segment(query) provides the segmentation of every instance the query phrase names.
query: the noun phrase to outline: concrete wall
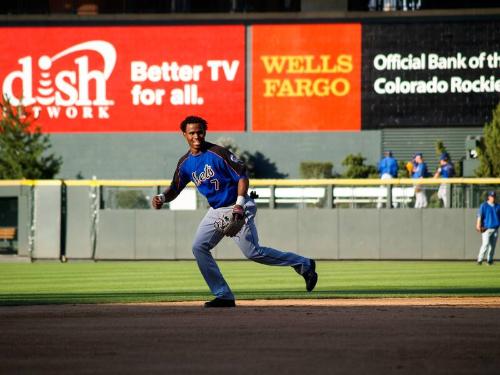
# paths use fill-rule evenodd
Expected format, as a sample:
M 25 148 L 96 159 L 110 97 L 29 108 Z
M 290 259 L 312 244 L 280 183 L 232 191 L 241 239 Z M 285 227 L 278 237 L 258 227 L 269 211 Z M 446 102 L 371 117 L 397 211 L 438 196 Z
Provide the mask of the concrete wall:
M 60 257 L 61 241 L 61 184 L 56 185 L 35 185 L 35 190 L 34 229 L 34 240 L 33 251 L 31 255 L 33 259 L 57 259 Z
M 94 176 L 103 179 L 170 179 L 173 175 L 178 159 L 189 149 L 180 132 L 155 134 L 143 133 L 133 134 L 127 133 L 105 134 L 51 134 L 52 151 L 56 154 L 62 156 L 64 163 L 58 177 L 68 179 L 75 179 L 78 175 L 88 179 Z M 329 161 L 334 163 L 334 171 L 343 172 L 341 162 L 350 153 L 362 153 L 369 164 L 376 164 L 380 157 L 381 143 L 381 131 L 322 133 L 232 133 L 212 132 L 208 131 L 207 140 L 216 143 L 222 138 L 232 138 L 242 151 L 246 150 L 251 153 L 260 152 L 266 157 L 271 165 L 282 177 L 299 178 L 299 167 L 301 161 Z M 273 178 L 281 176 L 270 174 L 260 177 Z
M 319 259 L 416 259 L 429 260 L 446 259 L 463 260 L 476 258 L 481 238 L 474 230 L 476 209 L 319 209 L 305 208 L 301 209 L 260 209 L 256 219 L 261 244 Z M 61 230 L 65 230 L 66 257 L 70 260 L 85 259 L 173 260 L 178 259 L 193 259 L 191 245 L 196 229 L 206 210 L 182 211 L 145 209 L 141 210 L 96 209 L 98 220 L 94 231 L 92 203 L 98 202 L 98 190 L 90 186 L 68 186 L 66 226 L 61 219 L 61 186 L 57 184 L 35 184 L 35 186 L 17 186 L 0 189 L 1 196 L 17 196 L 19 204 L 19 221 L 18 225 L 19 255 L 40 259 L 59 259 L 64 244 L 61 240 Z M 244 259 L 243 255 L 231 239 L 225 238 L 212 252 L 217 259 Z M 32 211 L 34 215 L 34 244 L 30 253 L 30 228 Z M 36 204 L 31 212 L 31 189 L 34 189 Z M 93 236 L 96 232 L 96 245 L 94 249 Z
M 319 259 L 407 259 L 426 260 L 449 259 L 454 260 L 475 259 L 480 243 L 480 236 L 474 231 L 475 209 L 336 209 L 260 209 L 256 220 L 261 244 Z M 193 259 L 191 244 L 199 222 L 205 213 L 204 210 L 191 211 L 113 210 L 100 210 L 96 255 L 96 259 Z M 226 238 L 214 249 L 214 256 L 219 259 L 243 259 L 243 256 L 231 239 Z M 74 258 L 86 258 L 87 252 L 83 251 Z

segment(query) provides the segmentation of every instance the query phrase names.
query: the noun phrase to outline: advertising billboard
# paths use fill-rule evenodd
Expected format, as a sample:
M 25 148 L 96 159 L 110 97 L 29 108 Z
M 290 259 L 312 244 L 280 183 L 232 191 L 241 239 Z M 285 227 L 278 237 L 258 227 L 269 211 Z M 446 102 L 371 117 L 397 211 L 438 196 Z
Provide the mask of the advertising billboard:
M 307 25 L 255 25 L 251 27 L 252 43 L 252 131 L 301 131 L 305 132 L 324 131 L 359 131 L 361 127 L 361 24 L 309 24 Z
M 210 130 L 243 131 L 245 124 L 245 63 L 244 56 L 245 34 L 243 26 L 115 26 L 111 27 L 4 27 L 0 47 L 4 55 L 0 61 L 0 87 L 3 95 L 16 105 L 20 103 L 26 106 L 36 119 L 36 124 L 45 132 L 158 132 L 179 131 L 179 122 L 188 115 L 199 115 L 208 119 Z
M 494 21 L 470 21 L 466 22 L 435 22 L 368 24 L 363 26 L 363 129 L 412 127 L 482 126 L 490 117 L 493 109 L 500 100 L 500 78 L 498 74 L 500 66 L 500 44 L 499 23 Z

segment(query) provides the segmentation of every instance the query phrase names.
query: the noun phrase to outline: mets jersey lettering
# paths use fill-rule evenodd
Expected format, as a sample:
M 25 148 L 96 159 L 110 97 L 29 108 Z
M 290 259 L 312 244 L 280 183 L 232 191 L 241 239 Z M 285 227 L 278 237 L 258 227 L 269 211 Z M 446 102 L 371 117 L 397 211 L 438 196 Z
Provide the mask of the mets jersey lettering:
M 197 177 L 196 172 L 192 172 L 192 181 L 196 184 L 194 185 L 198 186 L 203 182 L 215 176 L 213 170 L 210 165 L 206 164 L 203 172 L 201 172 Z
M 195 184 L 199 192 L 206 197 L 211 207 L 216 208 L 229 206 L 235 203 L 237 196 L 237 192 L 238 182 L 241 178 L 246 177 L 246 169 L 243 163 L 237 159 L 234 155 L 224 148 L 214 144 L 206 142 L 201 153 L 197 155 L 193 155 L 189 152 L 184 155 L 179 161 L 170 188 L 174 190 L 178 195 L 190 180 Z

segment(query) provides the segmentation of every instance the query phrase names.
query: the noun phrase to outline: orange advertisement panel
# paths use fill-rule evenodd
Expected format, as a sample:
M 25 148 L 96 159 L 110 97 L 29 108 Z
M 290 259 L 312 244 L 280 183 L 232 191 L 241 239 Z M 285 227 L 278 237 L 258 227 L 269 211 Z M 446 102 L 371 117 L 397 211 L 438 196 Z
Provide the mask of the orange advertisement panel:
M 23 103 L 36 119 L 35 123 L 45 132 L 154 132 L 179 131 L 179 122 L 190 114 L 206 117 L 211 131 L 244 131 L 245 117 L 244 99 L 245 68 L 244 51 L 245 35 L 243 26 L 141 26 L 107 27 L 22 27 L 2 28 L 0 71 L 0 88 L 13 104 Z
M 252 27 L 253 48 L 252 53 L 253 70 L 252 85 L 252 119 L 254 131 L 360 131 L 361 124 L 361 24 L 317 24 L 315 25 L 260 25 Z

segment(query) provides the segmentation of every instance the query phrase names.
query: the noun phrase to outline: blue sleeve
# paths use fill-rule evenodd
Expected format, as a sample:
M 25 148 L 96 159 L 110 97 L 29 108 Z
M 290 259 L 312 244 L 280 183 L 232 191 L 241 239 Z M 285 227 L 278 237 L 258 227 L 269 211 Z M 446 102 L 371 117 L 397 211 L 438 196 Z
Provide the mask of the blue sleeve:
M 479 208 L 477 212 L 477 217 L 482 218 L 484 214 L 484 203 L 482 203 Z
M 392 172 L 390 172 L 393 177 L 397 177 L 398 170 L 399 168 L 397 163 L 396 160 L 392 160 L 391 171 Z
M 178 194 L 180 193 L 189 182 L 189 177 L 186 177 L 186 175 L 182 168 L 183 165 L 186 160 L 186 158 L 182 158 L 180 159 L 178 164 L 174 173 L 174 176 L 171 182 L 170 188 Z
M 420 165 L 419 163 L 414 173 L 413 178 L 418 178 L 423 177 L 424 165 L 422 162 Z

